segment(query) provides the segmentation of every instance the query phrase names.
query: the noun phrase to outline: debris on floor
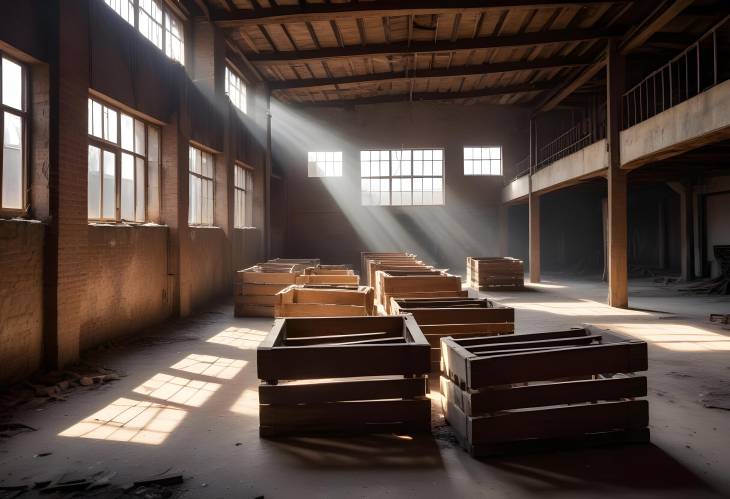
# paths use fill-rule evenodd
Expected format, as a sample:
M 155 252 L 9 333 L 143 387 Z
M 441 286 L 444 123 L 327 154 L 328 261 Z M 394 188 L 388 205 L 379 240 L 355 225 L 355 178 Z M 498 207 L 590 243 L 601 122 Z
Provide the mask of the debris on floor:
M 94 389 L 110 382 L 118 380 L 125 376 L 125 373 L 102 367 L 80 364 L 69 369 L 61 371 L 38 372 L 25 381 L 12 385 L 0 392 L 0 439 L 7 438 L 23 432 L 36 430 L 21 423 L 12 422 L 12 414 L 16 411 L 22 409 L 36 409 L 49 401 L 65 401 L 72 391 L 79 388 Z
M 176 490 L 176 486 L 183 484 L 185 479 L 181 473 L 136 481 L 132 485 L 123 486 L 111 483 L 117 472 L 100 471 L 84 477 L 77 474 L 65 474 L 56 479 L 40 481 L 29 484 L 0 485 L 0 498 L 21 498 L 26 496 L 26 492 L 36 492 L 43 495 L 50 494 L 56 494 L 52 497 L 98 497 L 118 499 L 141 497 L 147 499 L 164 499 L 174 497 Z
M 704 394 L 703 395 L 701 401 L 703 406 L 707 408 L 719 409 L 724 410 L 730 410 L 730 392 L 709 392 Z

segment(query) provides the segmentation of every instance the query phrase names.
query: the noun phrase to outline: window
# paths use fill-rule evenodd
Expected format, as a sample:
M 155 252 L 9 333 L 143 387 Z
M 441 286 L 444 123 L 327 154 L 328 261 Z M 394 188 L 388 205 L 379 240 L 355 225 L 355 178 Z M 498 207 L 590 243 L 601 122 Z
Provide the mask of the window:
M 361 151 L 361 201 L 363 205 L 444 205 L 444 191 L 443 176 L 444 166 L 442 149 L 413 149 L 415 150 L 369 151 Z
M 164 51 L 163 36 L 163 12 L 156 0 L 139 0 L 139 24 L 138 28 L 141 33 L 156 46 L 160 49 Z
M 342 152 L 308 152 L 308 177 L 342 177 L 342 164 L 343 166 Z
M 160 132 L 157 128 L 94 99 L 88 99 L 88 131 L 89 135 L 88 170 L 88 216 L 89 220 L 142 222 L 157 219 L 159 215 L 160 197 L 159 189 L 160 147 Z
M 141 34 L 172 59 L 184 65 L 184 30 L 182 21 L 169 10 L 164 7 L 164 3 L 159 0 L 104 0 L 104 2 L 131 25 L 136 27 Z M 135 8 L 137 14 L 135 19 Z
M 108 5 L 118 14 L 126 21 L 131 25 L 134 26 L 134 5 L 133 0 L 104 0 L 107 5 Z
M 225 92 L 234 106 L 244 113 L 247 113 L 246 88 L 245 84 L 239 76 L 226 65 L 225 72 Z
M 172 59 L 179 62 L 184 65 L 184 54 L 183 31 L 182 23 L 174 16 L 166 12 L 165 15 L 165 53 Z
M 25 207 L 26 175 L 26 124 L 27 120 L 26 109 L 26 71 L 23 66 L 2 55 L 0 66 L 0 131 L 2 131 L 2 150 L 0 154 L 0 208 L 5 210 L 22 211 Z
M 464 175 L 502 175 L 502 160 L 501 147 L 464 147 Z
M 251 170 L 241 165 L 236 164 L 235 167 L 235 201 L 234 228 L 241 228 L 253 226 L 253 175 Z
M 214 183 L 214 160 L 212 154 L 192 146 L 189 146 L 189 215 L 188 219 L 189 225 L 196 225 L 213 226 Z

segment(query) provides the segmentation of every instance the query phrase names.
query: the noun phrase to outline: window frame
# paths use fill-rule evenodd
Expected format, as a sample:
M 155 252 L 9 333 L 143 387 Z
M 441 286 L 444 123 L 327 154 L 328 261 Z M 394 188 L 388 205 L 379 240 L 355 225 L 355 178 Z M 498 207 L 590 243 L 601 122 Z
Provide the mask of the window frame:
M 504 175 L 504 168 L 503 147 L 500 145 L 494 145 L 474 146 L 464 145 L 462 149 L 463 171 L 463 175 L 467 177 L 500 177 Z M 480 164 L 480 173 L 466 173 L 466 149 L 478 149 L 482 150 L 487 149 L 499 149 L 499 174 L 487 173 L 482 173 Z M 491 158 L 479 158 L 479 160 L 471 159 L 471 161 L 490 161 L 490 172 L 491 170 Z
M 103 0 L 103 3 L 115 13 L 133 27 L 143 38 L 151 43 L 169 59 L 185 67 L 186 27 L 186 17 L 179 15 L 177 10 L 172 8 L 163 0 L 148 0 L 153 4 L 162 12 L 162 19 L 159 25 L 161 30 L 161 38 L 160 42 L 161 46 L 156 45 L 152 39 L 148 38 L 146 34 L 141 31 L 140 15 L 142 11 L 152 22 L 157 23 L 150 13 L 143 9 L 139 0 L 128 0 L 131 4 L 133 12 L 133 17 L 131 21 L 127 19 L 116 10 L 113 6 L 108 3 L 109 0 Z M 181 24 L 180 35 L 181 46 L 180 59 L 176 59 L 169 55 L 168 38 L 168 17 L 174 19 Z
M 254 228 L 253 217 L 254 174 L 255 170 L 251 167 L 237 160 L 234 164 L 234 228 L 239 229 Z M 243 206 L 241 207 L 243 212 L 243 225 L 236 224 L 236 219 L 239 209 L 236 195 L 239 191 L 243 192 Z M 236 182 L 238 178 L 237 171 L 243 170 L 244 186 L 240 187 Z M 252 210 L 249 213 L 249 203 Z
M 378 207 L 395 207 L 399 208 L 424 207 L 442 207 L 446 205 L 446 147 L 412 147 L 398 149 L 394 148 L 360 149 L 360 205 L 367 208 Z M 441 175 L 426 175 L 414 175 L 415 151 L 441 151 Z M 388 175 L 369 176 L 363 176 L 363 152 L 377 152 L 382 157 L 382 152 L 388 152 Z M 366 180 L 388 181 L 388 202 L 376 204 L 364 203 L 363 195 L 372 191 L 363 191 L 363 183 Z M 395 191 L 400 193 L 410 192 L 410 203 L 393 203 L 393 180 L 410 180 L 410 191 Z M 419 191 L 414 191 L 414 179 L 436 179 L 441 178 L 441 191 L 431 190 L 427 191 L 423 190 Z M 441 192 L 441 203 L 414 203 L 414 196 L 415 192 Z M 393 175 L 393 161 L 402 162 L 403 161 L 410 161 L 410 175 Z M 410 152 L 410 159 L 406 160 L 404 158 L 394 159 L 393 152 L 402 152 Z M 440 161 L 435 159 L 428 160 L 423 159 L 420 161 Z M 378 191 L 382 197 L 384 191 Z M 377 162 L 383 162 L 380 158 Z M 368 161 L 372 163 L 372 158 Z
M 29 187 L 29 174 L 28 170 L 30 162 L 29 139 L 29 128 L 28 124 L 29 118 L 29 70 L 25 64 L 4 52 L 0 50 L 0 214 L 12 216 L 26 216 L 29 211 L 28 193 Z M 22 178 L 21 185 L 21 208 L 4 208 L 2 197 L 3 193 L 4 141 L 5 112 L 20 118 L 22 131 L 21 136 L 21 174 Z M 3 78 L 2 59 L 6 59 L 20 67 L 21 71 L 21 110 L 12 107 L 4 104 L 2 85 Z
M 248 113 L 248 93 L 247 89 L 248 83 L 239 71 L 227 60 L 225 65 L 224 76 L 224 92 L 228 99 L 235 108 L 247 116 Z M 241 93 L 243 109 L 237 105 L 231 97 L 230 86 L 231 78 L 235 78 L 238 82 L 240 84 L 239 93 Z
M 190 159 L 190 154 L 193 149 L 201 152 L 201 173 L 192 171 L 190 161 L 188 161 L 188 226 L 197 228 L 202 227 L 216 227 L 215 220 L 216 180 L 216 153 L 212 150 L 195 142 L 189 142 L 188 147 L 188 157 Z M 200 223 L 191 221 L 190 177 L 191 175 L 201 179 L 201 186 L 203 185 L 202 181 L 210 181 L 212 188 L 210 223 L 202 223 L 203 218 L 202 203 L 204 190 L 201 188 L 201 214 Z M 212 162 L 211 171 L 211 176 L 207 177 L 202 174 L 202 154 L 209 154 Z
M 160 180 L 162 173 L 162 132 L 160 127 L 136 115 L 111 104 L 94 95 L 89 95 L 88 100 L 89 104 L 96 102 L 102 106 L 102 137 L 97 137 L 88 131 L 89 126 L 94 127 L 91 121 L 87 127 L 88 148 L 95 147 L 100 150 L 100 164 L 99 217 L 95 218 L 88 217 L 88 200 L 87 204 L 87 219 L 89 223 L 107 223 L 137 225 L 153 222 L 150 218 L 150 151 L 149 147 L 150 128 L 156 129 L 157 135 L 157 153 L 158 185 L 157 200 L 160 205 L 157 209 L 158 215 L 161 210 L 161 184 Z M 137 159 L 143 159 L 144 185 L 143 220 L 130 220 L 122 218 L 121 194 L 122 188 L 122 157 L 125 153 L 132 156 L 135 175 L 134 182 L 134 199 L 135 219 L 138 200 Z M 115 160 L 115 185 L 114 192 L 115 199 L 114 218 L 104 217 L 103 170 L 104 166 L 103 155 L 105 151 L 114 154 Z M 116 112 L 116 142 L 112 142 L 104 137 L 104 107 Z M 123 115 L 132 118 L 132 131 L 133 139 L 132 150 L 126 149 L 122 144 L 122 129 L 121 124 Z M 138 153 L 136 146 L 136 123 L 142 123 L 144 127 L 144 153 Z M 87 176 L 89 166 L 87 163 Z M 87 196 L 89 187 L 87 184 Z

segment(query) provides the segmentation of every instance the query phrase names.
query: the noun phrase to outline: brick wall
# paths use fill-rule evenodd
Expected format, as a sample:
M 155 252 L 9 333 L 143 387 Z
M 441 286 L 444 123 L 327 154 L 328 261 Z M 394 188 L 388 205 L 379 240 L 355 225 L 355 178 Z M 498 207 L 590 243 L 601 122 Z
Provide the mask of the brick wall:
M 168 228 L 163 226 L 139 226 L 91 225 L 89 229 L 89 255 L 93 255 L 87 265 L 87 280 L 84 304 L 81 313 L 81 350 L 89 348 L 109 340 L 163 321 L 170 315 L 172 309 L 167 281 L 167 246 Z
M 43 291 L 42 287 L 44 227 L 41 223 L 0 220 L 0 366 L 0 385 L 19 379 L 35 371 L 40 365 L 42 357 L 42 343 Z

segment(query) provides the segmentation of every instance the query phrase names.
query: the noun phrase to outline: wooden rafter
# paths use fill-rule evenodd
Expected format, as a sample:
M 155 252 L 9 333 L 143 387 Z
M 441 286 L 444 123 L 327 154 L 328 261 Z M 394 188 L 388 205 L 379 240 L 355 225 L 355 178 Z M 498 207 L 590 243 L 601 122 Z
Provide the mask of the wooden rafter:
M 383 81 L 413 79 L 425 79 L 494 74 L 517 71 L 553 68 L 583 66 L 589 64 L 591 60 L 584 57 L 562 57 L 538 60 L 508 62 L 434 69 L 417 71 L 406 74 L 402 71 L 349 76 L 333 78 L 319 78 L 304 80 L 290 80 L 270 82 L 270 87 L 277 90 L 286 89 L 324 87 L 325 86 Z
M 306 105 L 313 106 L 331 106 L 358 105 L 408 101 L 423 101 L 463 99 L 530 93 L 544 91 L 553 87 L 555 83 L 548 81 L 540 82 L 488 88 L 462 92 L 427 92 L 410 94 L 406 93 L 391 95 L 379 95 L 371 97 L 314 102 Z
M 409 2 L 383 0 L 372 2 L 362 2 L 285 5 L 276 7 L 247 10 L 241 9 L 231 12 L 222 9 L 213 13 L 213 19 L 223 27 L 230 28 L 266 24 L 278 24 L 310 21 L 327 21 L 335 19 L 354 18 L 365 16 L 372 17 L 404 16 L 413 15 L 462 14 L 482 12 L 495 9 L 502 9 L 571 7 L 604 3 L 612 0 L 565 0 L 561 1 L 539 0 L 491 0 L 487 2 L 480 0 L 413 0 Z
M 315 60 L 354 57 L 372 57 L 405 54 L 429 54 L 462 50 L 468 50 L 492 48 L 510 48 L 551 43 L 559 43 L 605 39 L 619 35 L 616 31 L 587 30 L 555 30 L 540 32 L 525 33 L 514 35 L 480 37 L 472 39 L 461 39 L 454 41 L 439 41 L 435 43 L 430 41 L 414 42 L 401 42 L 389 44 L 377 44 L 329 48 L 324 48 L 313 50 L 273 52 L 264 52 L 250 55 L 251 61 L 260 64 L 281 64 L 301 62 L 309 60 Z

